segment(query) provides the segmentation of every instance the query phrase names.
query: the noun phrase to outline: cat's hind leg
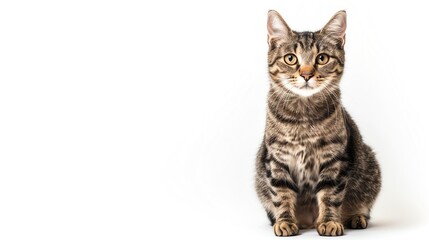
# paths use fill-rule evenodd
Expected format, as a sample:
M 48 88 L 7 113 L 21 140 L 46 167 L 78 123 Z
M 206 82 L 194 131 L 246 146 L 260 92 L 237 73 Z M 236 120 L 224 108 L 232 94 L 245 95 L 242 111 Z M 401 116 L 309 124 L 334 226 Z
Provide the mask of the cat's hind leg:
M 346 228 L 355 229 L 365 229 L 368 227 L 368 223 L 370 216 L 369 212 L 369 208 L 365 207 L 363 207 L 353 210 L 347 209 L 343 209 L 343 219 L 344 225 Z
M 354 229 L 363 229 L 367 228 L 368 224 L 368 219 L 366 216 L 362 215 L 356 215 L 354 216 L 346 222 L 346 226 L 349 228 Z

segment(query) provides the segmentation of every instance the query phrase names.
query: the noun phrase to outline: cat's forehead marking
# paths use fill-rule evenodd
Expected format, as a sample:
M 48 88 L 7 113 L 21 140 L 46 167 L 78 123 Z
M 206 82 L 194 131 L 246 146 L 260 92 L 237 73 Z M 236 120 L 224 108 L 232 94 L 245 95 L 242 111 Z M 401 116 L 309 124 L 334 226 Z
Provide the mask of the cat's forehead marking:
M 301 47 L 303 49 L 306 51 L 307 51 L 311 50 L 313 45 L 314 45 L 315 40 L 315 36 L 313 32 L 299 32 L 301 33 L 297 33 L 297 41 L 298 43 Z
M 297 37 L 297 43 L 296 53 L 298 56 L 299 62 L 302 64 L 310 64 L 312 63 L 314 58 L 318 51 L 317 47 L 315 44 L 315 38 L 314 33 L 310 32 L 302 32 L 304 33 L 299 33 Z

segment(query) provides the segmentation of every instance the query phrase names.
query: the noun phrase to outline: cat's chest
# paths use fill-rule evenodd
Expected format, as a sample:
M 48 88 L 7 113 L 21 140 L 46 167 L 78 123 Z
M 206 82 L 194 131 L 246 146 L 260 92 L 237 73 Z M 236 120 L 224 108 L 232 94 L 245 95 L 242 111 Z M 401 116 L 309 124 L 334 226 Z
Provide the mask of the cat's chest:
M 301 151 L 295 156 L 295 160 L 289 161 L 290 168 L 290 172 L 292 177 L 299 186 L 302 187 L 305 185 L 312 186 L 317 183 L 319 176 L 318 172 L 319 168 L 319 160 L 312 155 L 311 151 L 305 151 L 305 149 L 301 155 Z
M 297 184 L 301 187 L 305 185 L 310 186 L 314 185 L 318 181 L 319 163 L 320 162 L 316 155 L 317 155 L 317 151 L 311 143 L 293 143 L 285 141 L 271 144 L 269 147 L 269 152 L 271 152 L 275 158 L 289 166 L 291 176 Z

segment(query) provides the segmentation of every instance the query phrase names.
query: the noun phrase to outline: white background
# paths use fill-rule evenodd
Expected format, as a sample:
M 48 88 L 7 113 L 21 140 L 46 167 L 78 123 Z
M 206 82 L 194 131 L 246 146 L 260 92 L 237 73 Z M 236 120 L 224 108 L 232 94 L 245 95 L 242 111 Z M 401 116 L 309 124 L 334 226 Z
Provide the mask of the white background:
M 346 232 L 346 238 L 413 238 L 425 233 L 424 228 L 428 226 L 428 106 L 428 41 L 427 26 L 429 18 L 425 1 L 184 1 L 1 1 L 0 6 L 0 239 L 274 239 L 274 235 L 253 188 L 254 159 L 263 135 L 268 84 L 266 60 L 266 14 L 269 9 L 277 9 L 294 30 L 316 30 L 322 27 L 337 10 L 346 9 L 348 14 L 346 70 L 342 83 L 344 105 L 356 120 L 366 141 L 376 150 L 383 171 L 383 189 L 374 208 L 369 230 Z M 298 238 L 306 239 L 317 236 L 316 230 L 305 230 Z

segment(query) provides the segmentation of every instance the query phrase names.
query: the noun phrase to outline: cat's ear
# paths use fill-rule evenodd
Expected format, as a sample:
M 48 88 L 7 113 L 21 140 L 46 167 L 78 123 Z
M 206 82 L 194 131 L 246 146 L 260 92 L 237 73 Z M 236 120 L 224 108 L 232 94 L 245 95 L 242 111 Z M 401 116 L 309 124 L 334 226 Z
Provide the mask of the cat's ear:
M 346 11 L 343 10 L 336 13 L 323 28 L 321 31 L 323 34 L 328 35 L 339 41 L 343 47 L 345 43 L 346 19 Z
M 279 13 L 271 9 L 268 13 L 268 19 L 267 23 L 268 33 L 268 43 L 270 47 L 271 48 L 278 45 L 280 43 L 285 42 L 289 40 L 292 34 L 291 30 L 283 19 Z

